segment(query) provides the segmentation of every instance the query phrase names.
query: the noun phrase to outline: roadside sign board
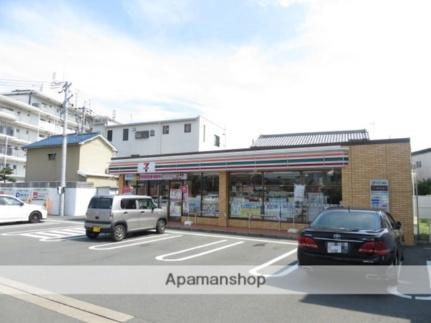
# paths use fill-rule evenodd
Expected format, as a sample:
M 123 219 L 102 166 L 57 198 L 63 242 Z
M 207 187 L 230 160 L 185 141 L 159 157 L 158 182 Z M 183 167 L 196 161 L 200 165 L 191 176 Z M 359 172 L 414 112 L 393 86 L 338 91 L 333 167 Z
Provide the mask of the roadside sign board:
M 385 210 L 389 212 L 389 184 L 388 180 L 384 179 L 374 179 L 370 181 L 370 207 L 374 209 L 381 209 Z

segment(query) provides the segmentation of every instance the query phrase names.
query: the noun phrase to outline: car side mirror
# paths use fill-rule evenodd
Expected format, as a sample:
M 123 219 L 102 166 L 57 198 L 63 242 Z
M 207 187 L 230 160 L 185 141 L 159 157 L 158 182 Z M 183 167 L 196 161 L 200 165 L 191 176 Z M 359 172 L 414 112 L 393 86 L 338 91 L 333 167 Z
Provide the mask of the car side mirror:
M 396 227 L 394 228 L 399 229 L 400 229 L 402 225 L 400 221 L 397 221 L 396 223 Z
M 21 202 L 20 203 L 19 205 L 22 206 L 20 207 L 24 206 L 25 203 Z

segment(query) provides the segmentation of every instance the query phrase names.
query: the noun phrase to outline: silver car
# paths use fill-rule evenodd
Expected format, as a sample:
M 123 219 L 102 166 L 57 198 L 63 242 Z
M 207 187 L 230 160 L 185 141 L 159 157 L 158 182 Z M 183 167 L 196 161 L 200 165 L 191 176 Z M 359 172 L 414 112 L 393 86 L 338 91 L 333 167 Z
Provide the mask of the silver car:
M 111 233 L 114 241 L 121 241 L 126 237 L 127 233 L 142 230 L 154 229 L 160 234 L 165 231 L 167 220 L 167 216 L 166 211 L 156 206 L 151 197 L 140 195 L 117 195 L 113 196 L 94 196 L 91 200 L 87 209 L 85 225 L 87 238 L 96 239 L 100 233 Z

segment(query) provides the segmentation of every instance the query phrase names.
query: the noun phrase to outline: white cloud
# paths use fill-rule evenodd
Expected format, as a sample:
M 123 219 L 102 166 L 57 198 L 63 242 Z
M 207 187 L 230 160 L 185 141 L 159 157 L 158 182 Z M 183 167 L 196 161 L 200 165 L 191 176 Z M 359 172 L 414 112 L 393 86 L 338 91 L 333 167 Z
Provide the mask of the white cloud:
M 296 4 L 304 4 L 308 3 L 312 1 L 317 1 L 315 0 L 251 0 L 255 3 L 263 7 L 274 6 L 281 6 L 285 8 L 289 7 Z
M 431 21 L 427 17 L 431 4 L 426 1 L 412 1 L 328 0 L 309 2 L 310 10 L 297 38 L 269 47 L 252 44 L 235 48 L 187 48 L 171 52 L 155 50 L 106 26 L 97 25 L 89 20 L 66 13 L 67 23 L 62 22 L 63 16 L 53 20 L 46 20 L 34 10 L 21 8 L 14 20 L 25 15 L 26 23 L 36 27 L 37 39 L 32 35 L 13 35 L 1 32 L 0 70 L 5 77 L 25 79 L 48 79 L 54 71 L 72 81 L 81 91 L 81 95 L 91 96 L 93 107 L 108 114 L 115 108 L 118 119 L 128 122 L 132 112 L 134 121 L 184 116 L 195 112 L 173 111 L 164 109 L 152 102 L 169 102 L 183 106 L 185 102 L 194 102 L 191 106 L 228 128 L 228 144 L 233 147 L 250 145 L 253 138 L 262 133 L 277 133 L 364 128 L 375 129 L 373 136 L 379 138 L 412 137 L 414 150 L 430 146 L 428 139 L 428 113 L 431 102 L 429 87 L 431 79 L 431 45 L 428 40 L 431 29 Z M 297 52 L 302 53 L 298 58 L 291 55 Z
M 122 2 L 129 15 L 134 18 L 136 23 L 141 24 L 142 18 L 144 18 L 153 25 L 158 26 L 168 25 L 182 23 L 190 19 L 190 9 L 188 0 L 159 0 L 155 1 L 141 0 L 127 0 Z

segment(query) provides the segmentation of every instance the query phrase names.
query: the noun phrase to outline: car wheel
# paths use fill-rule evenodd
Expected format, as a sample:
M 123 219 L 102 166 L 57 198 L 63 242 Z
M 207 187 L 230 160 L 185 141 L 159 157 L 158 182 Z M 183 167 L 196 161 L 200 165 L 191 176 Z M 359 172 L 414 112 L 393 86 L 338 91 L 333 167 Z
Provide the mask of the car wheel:
M 32 212 L 29 217 L 29 222 L 32 223 L 39 223 L 41 219 L 42 215 L 41 216 L 40 212 Z
M 93 239 L 92 240 L 97 238 L 99 234 L 100 233 L 94 232 L 93 232 L 90 230 L 86 230 L 86 235 L 89 239 Z
M 126 236 L 126 229 L 124 225 L 120 224 L 119 224 L 114 227 L 112 235 L 113 240 L 118 242 L 119 241 L 123 240 Z
M 156 226 L 156 231 L 159 235 L 160 234 L 164 233 L 166 228 L 166 224 L 165 220 L 161 219 L 159 219 Z

